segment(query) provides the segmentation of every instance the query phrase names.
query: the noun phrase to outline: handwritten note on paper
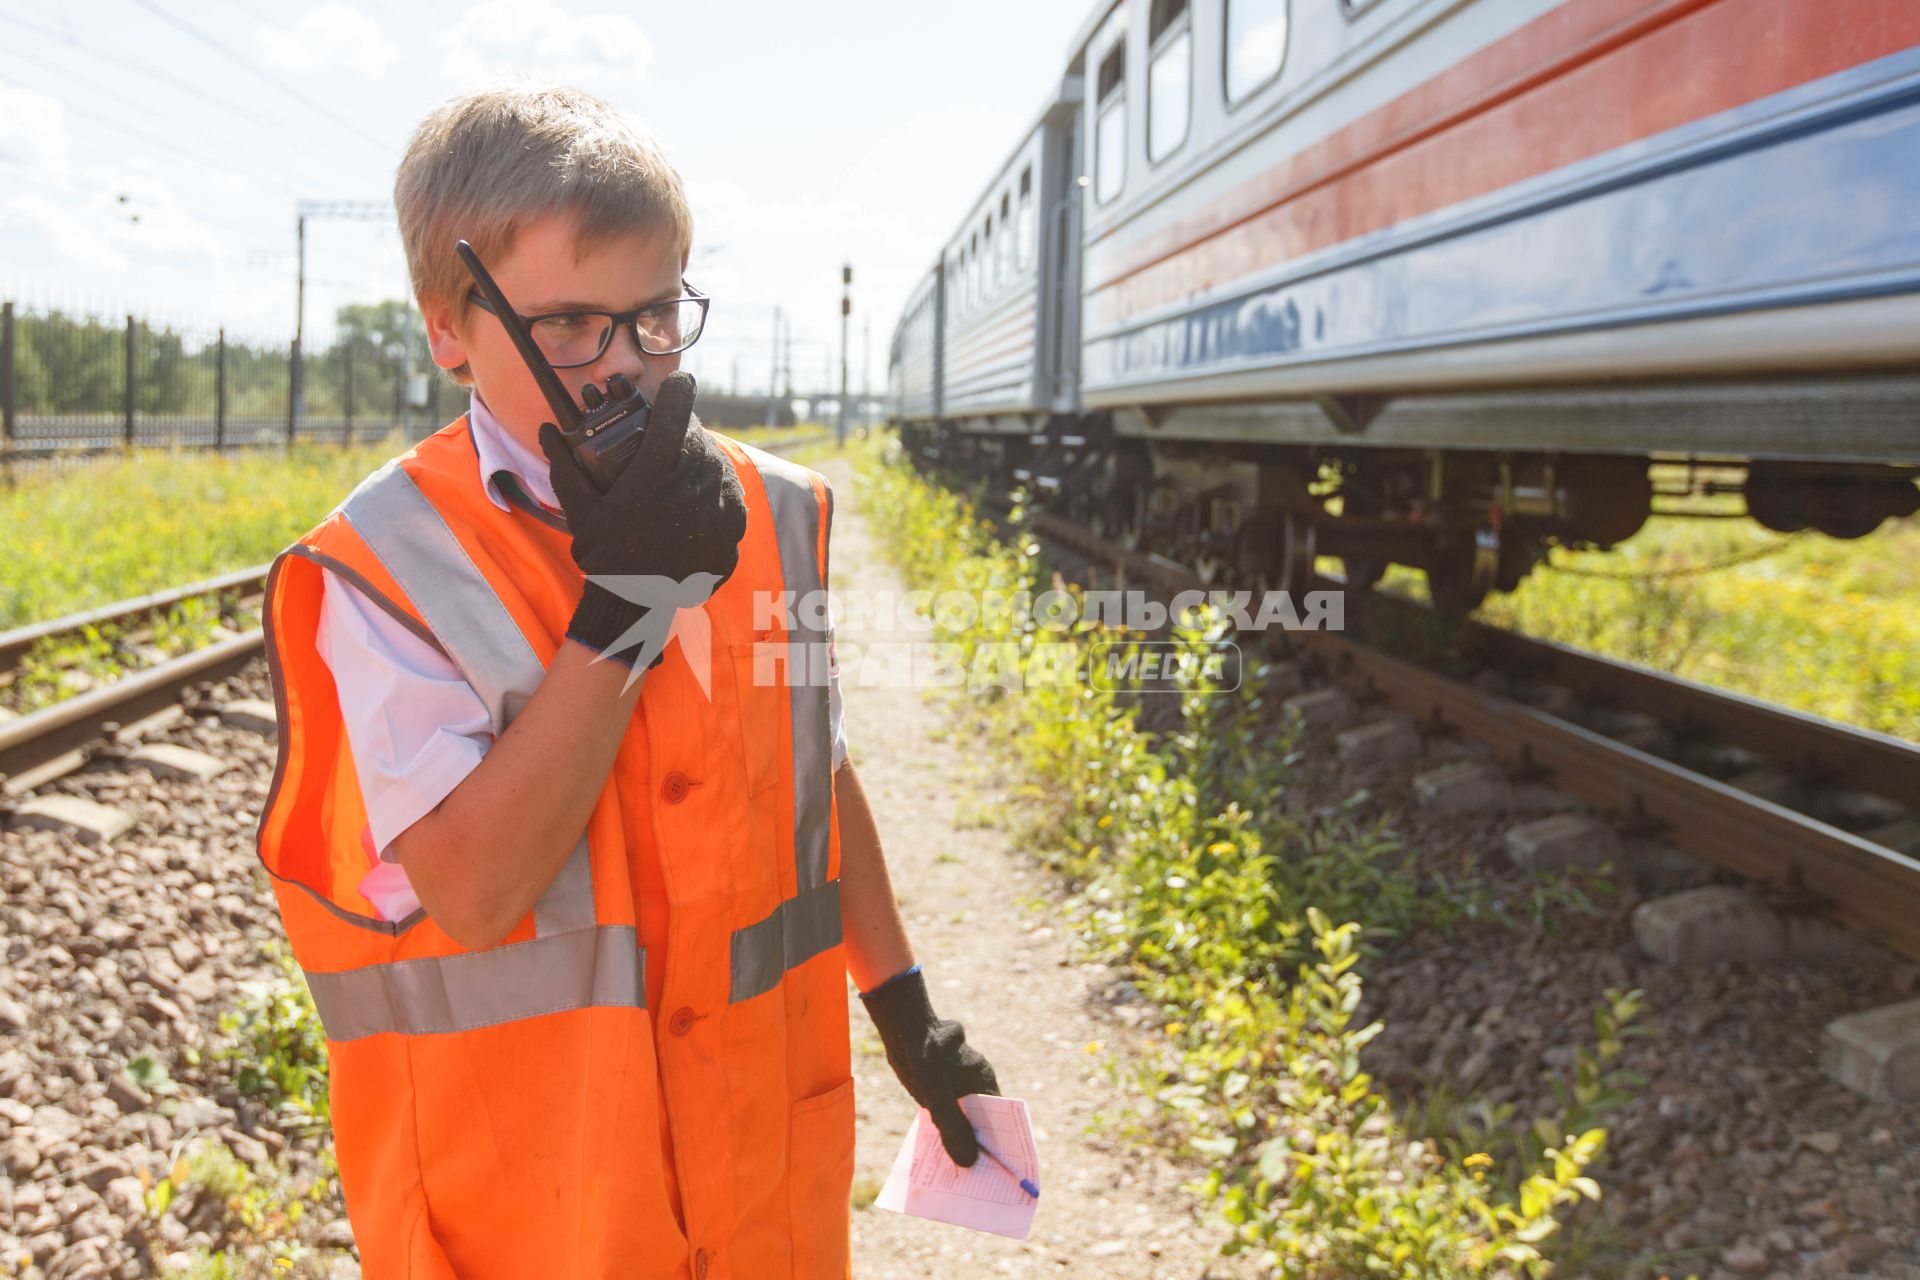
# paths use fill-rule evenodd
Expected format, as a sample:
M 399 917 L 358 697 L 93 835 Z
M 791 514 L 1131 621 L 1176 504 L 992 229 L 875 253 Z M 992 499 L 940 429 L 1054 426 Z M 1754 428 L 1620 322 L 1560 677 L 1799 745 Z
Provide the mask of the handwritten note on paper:
M 886 1182 L 875 1202 L 881 1208 L 1025 1240 L 1029 1234 L 1038 1202 L 1017 1183 L 1020 1177 L 1039 1183 L 1037 1152 L 1025 1101 L 989 1095 L 969 1095 L 959 1100 L 982 1145 L 997 1153 L 1015 1172 L 1012 1176 L 984 1152 L 971 1168 L 961 1168 L 949 1158 L 929 1113 L 923 1108 L 913 1122 Z

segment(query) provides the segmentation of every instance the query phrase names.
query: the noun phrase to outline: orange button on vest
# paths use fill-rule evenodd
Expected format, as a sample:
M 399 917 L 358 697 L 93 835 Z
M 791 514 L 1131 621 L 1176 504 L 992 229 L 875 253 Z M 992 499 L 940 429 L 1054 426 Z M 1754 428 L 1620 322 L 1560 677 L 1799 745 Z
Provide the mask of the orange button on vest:
M 281 727 L 277 768 L 260 823 L 259 852 L 327 1032 L 336 1151 L 345 1200 L 368 1280 L 845 1280 L 854 1119 L 822 622 L 817 612 L 767 604 L 825 586 L 831 495 L 818 474 L 719 436 L 745 492 L 750 515 L 736 572 L 702 608 L 681 611 L 664 661 L 645 676 L 638 708 L 576 850 L 503 944 L 477 953 L 457 944 L 422 911 L 388 923 L 356 889 L 368 866 L 360 835 L 367 819 L 329 670 L 314 651 L 324 566 L 342 575 L 454 662 L 489 707 L 497 735 L 527 704 L 562 639 L 581 586 L 564 528 L 537 507 L 500 511 L 480 488 L 470 427 L 462 418 L 381 468 L 273 563 L 267 587 L 266 639 Z M 646 1003 L 651 960 L 661 1009 L 677 1011 L 658 1032 Z M 640 883 L 665 885 L 666 910 L 639 911 Z

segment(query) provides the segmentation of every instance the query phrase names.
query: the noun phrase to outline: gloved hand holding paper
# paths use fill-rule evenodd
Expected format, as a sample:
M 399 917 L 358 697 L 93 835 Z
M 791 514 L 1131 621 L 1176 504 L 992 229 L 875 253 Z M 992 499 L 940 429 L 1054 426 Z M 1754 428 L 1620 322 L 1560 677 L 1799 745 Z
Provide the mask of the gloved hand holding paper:
M 929 1113 L 922 1107 L 909 1129 L 906 1139 L 875 1204 L 881 1208 L 1025 1240 L 1029 1235 L 1038 1199 L 1021 1185 L 1021 1179 L 1037 1187 L 1039 1180 L 1037 1152 L 1025 1101 L 983 1094 L 971 1094 L 959 1099 L 984 1153 L 970 1169 L 957 1166 L 948 1156 Z

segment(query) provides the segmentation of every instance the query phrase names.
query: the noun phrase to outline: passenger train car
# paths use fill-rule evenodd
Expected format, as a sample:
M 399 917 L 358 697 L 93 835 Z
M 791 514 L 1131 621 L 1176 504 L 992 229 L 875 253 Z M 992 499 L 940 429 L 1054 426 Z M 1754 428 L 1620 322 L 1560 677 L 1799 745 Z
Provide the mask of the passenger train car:
M 1103 0 L 1082 26 L 1038 114 L 921 282 L 893 338 L 889 413 L 920 460 L 1011 488 L 1212 576 L 1236 572 L 1277 586 L 1304 580 L 1318 554 L 1343 557 L 1350 582 L 1371 583 L 1390 561 L 1424 568 L 1437 603 L 1461 609 L 1517 582 L 1553 544 L 1606 548 L 1637 531 L 1660 495 L 1736 486 L 1763 525 L 1857 537 L 1920 503 L 1920 7 L 1912 0 Z

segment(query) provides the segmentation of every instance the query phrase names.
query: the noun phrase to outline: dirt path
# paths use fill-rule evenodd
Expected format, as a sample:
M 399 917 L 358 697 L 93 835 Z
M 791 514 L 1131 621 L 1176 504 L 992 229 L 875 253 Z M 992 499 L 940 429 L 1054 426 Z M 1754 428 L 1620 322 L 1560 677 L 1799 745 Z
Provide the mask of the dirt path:
M 857 671 L 847 671 L 842 686 L 850 751 L 872 802 L 911 940 L 941 1016 L 957 1018 L 994 1065 L 1004 1094 L 1029 1101 L 1040 1147 L 1043 1200 L 1030 1240 L 1021 1242 L 865 1207 L 854 1214 L 854 1273 L 862 1280 L 996 1276 L 1102 1277 L 1106 1280 L 1194 1280 L 1255 1275 L 1242 1259 L 1215 1259 L 1221 1235 L 1198 1222 L 1195 1198 L 1178 1188 L 1192 1173 L 1155 1154 L 1133 1154 L 1118 1137 L 1085 1132 L 1096 1112 L 1119 1115 L 1128 1102 L 1109 1080 L 1104 1062 L 1138 1042 L 1100 994 L 1113 980 L 1105 966 L 1076 964 L 1057 881 L 978 817 L 998 800 L 985 778 L 988 753 L 971 739 L 942 740 L 950 717 L 912 688 L 861 687 Z M 879 1187 L 897 1152 L 916 1108 L 894 1079 L 857 997 L 850 994 L 859 1111 L 856 1186 Z M 837 593 L 906 589 L 861 516 L 849 463 L 835 459 L 822 465 L 836 492 L 832 568 Z M 903 635 L 848 627 L 838 631 L 840 648 Z

